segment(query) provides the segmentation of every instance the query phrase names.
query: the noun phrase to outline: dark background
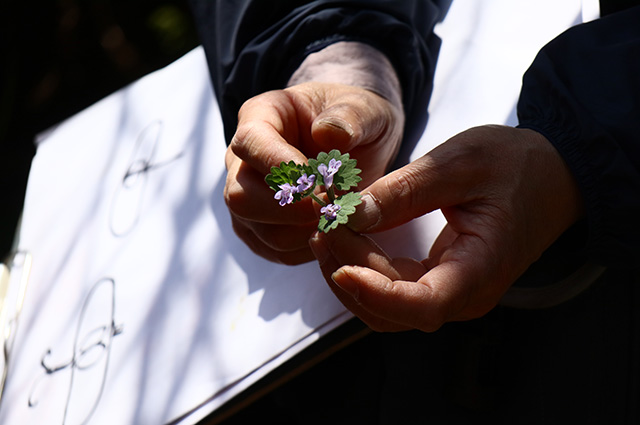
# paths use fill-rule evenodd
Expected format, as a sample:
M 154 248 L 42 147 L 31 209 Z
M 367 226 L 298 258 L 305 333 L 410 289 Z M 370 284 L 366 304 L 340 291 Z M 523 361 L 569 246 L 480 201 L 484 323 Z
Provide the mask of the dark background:
M 0 9 L 0 185 L 0 257 L 4 257 L 11 249 L 22 208 L 30 164 L 35 151 L 33 142 L 35 135 L 145 75 L 174 61 L 199 44 L 189 8 L 185 0 L 3 0 Z

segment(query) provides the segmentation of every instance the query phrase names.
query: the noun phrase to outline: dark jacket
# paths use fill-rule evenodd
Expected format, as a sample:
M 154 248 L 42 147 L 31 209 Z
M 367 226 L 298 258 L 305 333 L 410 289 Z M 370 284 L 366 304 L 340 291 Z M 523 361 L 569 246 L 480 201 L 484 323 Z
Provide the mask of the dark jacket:
M 269 90 L 283 88 L 291 75 L 307 55 L 337 41 L 359 41 L 370 44 L 386 54 L 394 66 L 402 83 L 404 108 L 407 113 L 407 137 L 417 139 L 425 128 L 427 107 L 433 84 L 433 78 L 440 41 L 433 33 L 433 27 L 446 11 L 451 0 L 392 0 L 378 1 L 362 0 L 334 1 L 328 0 L 308 1 L 294 0 L 262 1 L 240 0 L 221 1 L 191 0 L 192 8 L 208 60 L 216 96 L 221 109 L 227 143 L 235 131 L 238 109 L 249 98 Z

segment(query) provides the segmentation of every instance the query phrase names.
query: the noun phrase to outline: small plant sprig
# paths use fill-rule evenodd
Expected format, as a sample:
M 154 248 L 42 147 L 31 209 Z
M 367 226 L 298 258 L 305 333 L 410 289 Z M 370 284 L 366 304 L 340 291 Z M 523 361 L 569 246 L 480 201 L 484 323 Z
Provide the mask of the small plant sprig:
M 318 225 L 318 230 L 325 233 L 335 228 L 340 224 L 347 224 L 348 216 L 354 213 L 357 205 L 361 203 L 361 197 L 359 192 L 349 192 L 336 196 L 336 189 L 340 191 L 347 191 L 358 184 L 362 180 L 358 174 L 362 171 L 356 167 L 357 160 L 350 158 L 348 153 L 344 154 L 334 149 L 328 153 L 322 152 L 314 159 L 309 159 L 309 164 L 297 164 L 292 161 L 287 163 L 282 162 L 279 167 L 272 167 L 270 173 L 265 178 L 266 183 L 276 192 L 274 198 L 283 206 L 299 201 L 309 196 L 321 206 L 321 215 Z M 323 201 L 314 194 L 316 186 L 323 186 L 327 194 L 328 202 Z

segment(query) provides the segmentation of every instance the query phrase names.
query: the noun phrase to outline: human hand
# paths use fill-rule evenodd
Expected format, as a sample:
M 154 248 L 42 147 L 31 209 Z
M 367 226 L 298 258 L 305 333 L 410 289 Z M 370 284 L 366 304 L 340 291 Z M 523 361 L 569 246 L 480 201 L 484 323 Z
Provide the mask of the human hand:
M 288 264 L 297 264 L 315 259 L 307 242 L 317 227 L 318 214 L 309 198 L 283 208 L 273 199 L 274 193 L 263 181 L 270 168 L 284 162 L 306 163 L 308 158 L 335 148 L 357 159 L 363 180 L 361 186 L 369 184 L 384 174 L 398 149 L 404 124 L 404 117 L 401 109 L 374 93 L 358 87 L 329 83 L 304 83 L 282 90 L 264 93 L 246 102 L 240 110 L 237 131 L 226 153 L 227 178 L 224 193 L 225 200 L 230 211 L 235 232 L 254 252 L 272 261 Z
M 314 235 L 310 243 L 326 279 L 343 304 L 375 330 L 392 331 L 414 328 L 432 332 L 448 321 L 468 320 L 482 316 L 494 307 L 509 287 L 582 213 L 582 202 L 573 178 L 560 156 L 543 136 L 531 130 L 497 126 L 484 126 L 468 130 L 452 138 L 423 157 L 377 181 L 363 191 L 363 203 L 351 217 L 349 226 L 360 232 L 374 232 L 394 227 L 436 209 L 441 209 L 448 223 L 432 246 L 429 257 L 420 262 L 408 259 L 391 259 L 367 237 L 347 230 Z

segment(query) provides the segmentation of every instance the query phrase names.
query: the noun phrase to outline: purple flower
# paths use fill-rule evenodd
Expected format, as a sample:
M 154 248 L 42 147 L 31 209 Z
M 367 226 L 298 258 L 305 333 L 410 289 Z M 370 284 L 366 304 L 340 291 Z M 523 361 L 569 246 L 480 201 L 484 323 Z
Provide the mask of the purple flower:
M 305 172 L 297 181 L 298 185 L 297 187 L 297 191 L 298 193 L 302 193 L 306 191 L 313 186 L 316 178 L 316 176 L 312 174 L 313 175 L 308 176 Z
M 318 167 L 318 171 L 322 176 L 324 181 L 324 185 L 328 188 L 332 185 L 333 181 L 333 177 L 343 163 L 339 160 L 334 159 L 336 158 L 332 158 L 329 162 L 328 168 L 326 164 L 322 163 Z
M 320 212 L 324 215 L 327 220 L 335 220 L 337 216 L 338 212 L 341 208 L 341 206 L 336 204 L 329 204 L 321 208 Z
M 278 186 L 281 190 L 274 195 L 274 199 L 279 200 L 280 207 L 285 205 L 293 202 L 293 195 L 298 192 L 298 188 L 288 183 L 283 184 Z

